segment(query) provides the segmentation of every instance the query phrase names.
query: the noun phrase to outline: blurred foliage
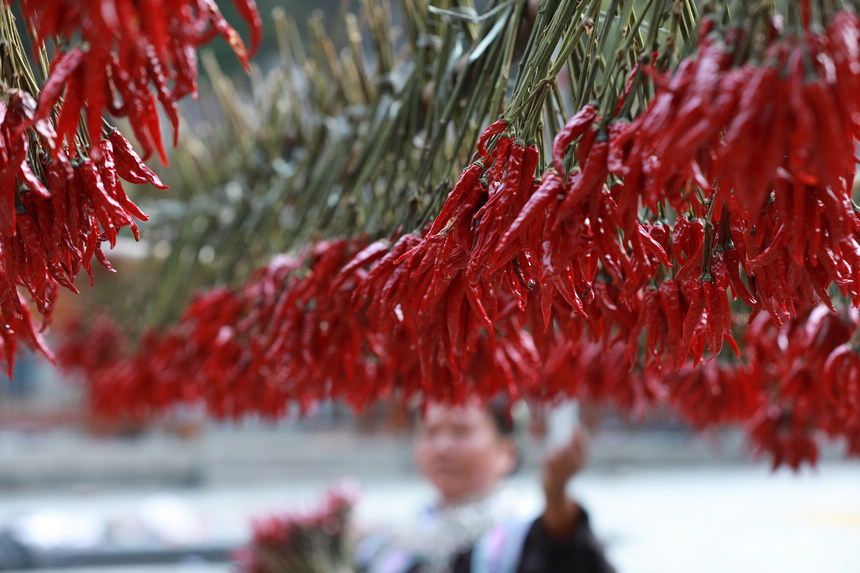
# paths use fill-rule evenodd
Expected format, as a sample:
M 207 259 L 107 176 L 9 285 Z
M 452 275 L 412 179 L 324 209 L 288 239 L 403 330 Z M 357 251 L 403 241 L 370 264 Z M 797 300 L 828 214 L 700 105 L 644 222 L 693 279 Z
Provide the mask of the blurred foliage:
M 288 14 L 298 22 L 305 22 L 315 10 L 323 13 L 329 23 L 338 17 L 339 12 L 346 10 L 355 10 L 359 4 L 358 0 L 317 0 L 310 2 L 303 0 L 255 0 L 263 18 L 263 39 L 256 59 L 264 69 L 268 67 L 278 50 L 274 21 L 270 16 L 273 10 L 280 9 Z M 240 78 L 244 75 L 244 70 L 225 40 L 218 38 L 208 47 L 219 62 L 228 76 Z M 228 2 L 219 7 L 225 17 L 243 37 L 247 37 L 245 25 L 237 12 L 233 3 Z M 301 28 L 302 38 L 306 38 L 306 31 Z M 205 82 L 205 76 L 200 79 Z

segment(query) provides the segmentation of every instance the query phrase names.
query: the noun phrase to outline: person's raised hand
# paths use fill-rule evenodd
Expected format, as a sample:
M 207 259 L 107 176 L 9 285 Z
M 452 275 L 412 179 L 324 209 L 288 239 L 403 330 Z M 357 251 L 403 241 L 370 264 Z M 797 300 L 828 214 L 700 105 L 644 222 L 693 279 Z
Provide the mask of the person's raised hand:
M 566 484 L 570 479 L 584 468 L 587 459 L 588 437 L 583 429 L 577 428 L 572 435 L 570 440 L 563 446 L 550 452 L 546 457 L 543 464 L 543 485 L 547 495 L 563 495 Z
M 579 506 L 565 495 L 565 488 L 568 480 L 581 471 L 586 464 L 588 440 L 584 430 L 577 428 L 567 443 L 561 447 L 552 451 L 546 456 L 543 465 L 542 479 L 546 502 L 546 508 L 542 518 L 543 525 L 552 534 L 559 537 L 567 536 L 573 530 L 579 515 Z

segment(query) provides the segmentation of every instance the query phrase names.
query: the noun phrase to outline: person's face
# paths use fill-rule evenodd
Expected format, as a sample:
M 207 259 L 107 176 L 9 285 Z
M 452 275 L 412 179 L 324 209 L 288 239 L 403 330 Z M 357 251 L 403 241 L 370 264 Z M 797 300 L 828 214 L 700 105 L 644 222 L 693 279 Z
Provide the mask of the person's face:
M 419 425 L 414 451 L 419 470 L 439 491 L 444 501 L 452 501 L 486 491 L 513 470 L 516 460 L 516 453 L 513 441 L 500 435 L 489 412 L 478 405 L 468 405 L 452 407 L 439 405 L 430 405 Z

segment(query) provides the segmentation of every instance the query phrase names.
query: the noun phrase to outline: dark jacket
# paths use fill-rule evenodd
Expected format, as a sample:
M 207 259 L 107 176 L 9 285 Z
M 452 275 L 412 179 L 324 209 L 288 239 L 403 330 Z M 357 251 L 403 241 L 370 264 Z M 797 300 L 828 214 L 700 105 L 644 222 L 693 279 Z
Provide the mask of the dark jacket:
M 544 528 L 539 519 L 533 521 L 526 535 L 516 573 L 613 573 L 614 569 L 607 562 L 601 545 L 596 539 L 590 527 L 587 514 L 582 510 L 576 527 L 567 539 L 558 539 L 550 535 Z M 453 568 L 453 573 L 471 573 L 472 549 L 457 556 Z

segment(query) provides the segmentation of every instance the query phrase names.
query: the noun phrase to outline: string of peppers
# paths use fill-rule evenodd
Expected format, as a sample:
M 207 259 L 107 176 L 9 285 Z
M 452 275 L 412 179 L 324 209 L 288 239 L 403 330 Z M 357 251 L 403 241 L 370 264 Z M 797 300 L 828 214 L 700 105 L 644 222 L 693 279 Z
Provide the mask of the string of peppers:
M 0 205 L 0 361 L 11 375 L 19 342 L 54 359 L 40 332 L 48 325 L 60 287 L 77 294 L 75 279 L 82 267 L 93 278 L 92 259 L 113 270 L 102 249 L 104 241 L 114 248 L 120 229 L 129 226 L 135 239 L 140 238 L 137 222 L 149 219 L 128 197 L 123 183 L 167 189 L 143 161 L 155 150 L 166 163 L 155 100 L 159 102 L 177 132 L 178 124 L 177 101 L 188 94 L 196 95 L 196 48 L 218 34 L 225 36 L 247 68 L 248 53 L 235 30 L 227 24 L 213 1 L 177 2 L 154 0 L 138 4 L 126 1 L 69 2 L 64 0 L 25 0 L 0 4 Z M 104 114 L 127 118 L 144 152 L 142 160 L 122 134 L 104 120 Z M 251 29 L 251 52 L 259 43 L 260 19 L 252 0 L 235 3 Z M 22 291 L 27 291 L 43 321 L 41 329 Z M 27 37 L 31 50 L 25 49 L 20 33 Z M 23 15 L 23 26 L 19 28 L 15 14 Z
M 276 258 L 238 289 L 215 289 L 201 296 L 173 328 L 147 336 L 134 355 L 98 360 L 74 342 L 64 345 L 67 364 L 88 370 L 95 408 L 107 413 L 153 414 L 182 402 L 202 402 L 214 417 L 236 417 L 250 413 L 277 419 L 292 400 L 307 406 L 322 398 L 341 398 L 357 407 L 380 395 L 455 400 L 499 393 L 545 401 L 570 395 L 613 403 L 634 416 L 657 402 L 669 403 L 696 426 L 745 421 L 751 441 L 778 466 L 816 462 L 818 433 L 846 440 L 849 454 L 860 455 L 860 383 L 856 340 L 858 285 L 860 220 L 852 202 L 858 118 L 857 82 L 860 75 L 860 20 L 852 9 L 797 3 L 797 17 L 786 21 L 766 9 L 750 13 L 741 26 L 723 28 L 712 15 L 700 21 L 695 54 L 670 66 L 677 39 L 654 46 L 659 18 L 653 19 L 641 55 L 614 89 L 596 90 L 595 78 L 614 15 L 636 19 L 628 2 L 612 2 L 602 28 L 599 2 L 558 2 L 539 13 L 524 73 L 519 75 L 506 113 L 482 133 L 473 156 L 435 218 L 419 231 L 373 241 L 322 240 L 297 257 Z M 547 146 L 542 143 L 547 98 L 563 91 L 555 81 L 573 49 L 596 55 L 571 92 L 580 105 Z M 692 30 L 686 3 L 672 4 L 671 28 Z M 112 325 L 104 323 L 91 330 L 89 339 L 116 340 Z M 588 41 L 573 41 L 563 23 L 572 21 Z M 652 87 L 655 93 L 641 109 L 635 100 Z M 616 47 L 626 41 L 619 25 Z

